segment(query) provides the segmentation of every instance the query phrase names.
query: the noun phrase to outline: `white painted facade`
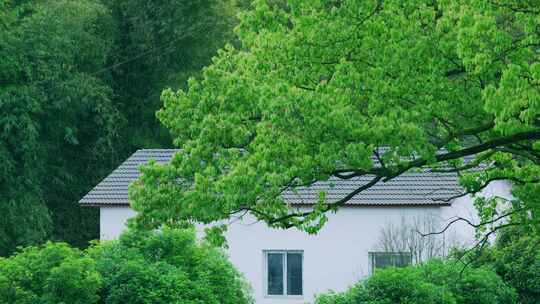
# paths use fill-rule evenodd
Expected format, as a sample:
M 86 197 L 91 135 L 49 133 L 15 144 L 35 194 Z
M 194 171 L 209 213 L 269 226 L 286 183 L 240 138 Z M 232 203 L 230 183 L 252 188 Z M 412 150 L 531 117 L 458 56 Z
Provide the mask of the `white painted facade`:
M 346 207 L 334 214 L 329 215 L 329 221 L 317 235 L 309 235 L 296 229 L 282 230 L 272 229 L 248 216 L 240 220 L 232 221 L 227 232 L 227 238 L 229 247 L 228 254 L 233 264 L 241 271 L 252 286 L 256 304 L 285 303 L 295 304 L 312 303 L 315 295 L 332 290 L 340 292 L 369 274 L 368 252 L 376 251 L 380 231 L 387 223 L 399 223 L 404 218 L 422 217 L 428 215 L 441 219 L 441 226 L 456 216 L 464 217 L 477 222 L 471 198 L 465 197 L 454 200 L 451 206 L 406 206 L 400 207 L 380 206 Z M 265 269 L 264 250 L 303 250 L 303 296 L 285 296 L 275 297 L 265 295 Z M 101 207 L 100 212 L 101 239 L 115 239 L 125 228 L 126 220 L 136 214 L 129 207 Z M 466 244 L 474 241 L 474 230 L 464 224 L 457 224 L 449 231 L 459 243 Z M 490 195 L 508 196 L 508 187 L 501 182 L 486 189 L 483 194 Z

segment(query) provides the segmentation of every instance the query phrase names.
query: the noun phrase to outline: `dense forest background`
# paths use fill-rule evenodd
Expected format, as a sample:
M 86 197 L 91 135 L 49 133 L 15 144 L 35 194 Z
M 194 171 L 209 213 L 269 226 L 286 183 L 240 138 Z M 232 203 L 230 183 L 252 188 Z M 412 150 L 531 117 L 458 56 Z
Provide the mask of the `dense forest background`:
M 235 44 L 233 33 L 237 14 L 248 6 L 248 0 L 163 0 L 155 1 L 133 0 L 67 0 L 49 1 L 7 0 L 0 3 L 0 256 L 11 254 L 16 247 L 39 243 L 49 239 L 65 241 L 75 246 L 84 247 L 91 240 L 99 237 L 99 210 L 78 207 L 77 201 L 132 152 L 140 148 L 171 147 L 170 135 L 155 119 L 155 112 L 160 106 L 160 93 L 165 88 L 180 89 L 189 77 L 198 75 L 202 67 L 208 64 L 218 49 L 227 43 Z

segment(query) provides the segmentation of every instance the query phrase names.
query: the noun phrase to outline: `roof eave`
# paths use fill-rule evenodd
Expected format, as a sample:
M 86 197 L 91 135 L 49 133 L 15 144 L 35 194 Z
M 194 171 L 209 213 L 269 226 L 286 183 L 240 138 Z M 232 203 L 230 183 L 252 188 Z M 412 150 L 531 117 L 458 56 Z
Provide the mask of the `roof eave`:
M 345 204 L 340 207 L 351 207 L 355 208 L 364 207 L 421 207 L 447 207 L 452 205 L 452 202 L 430 203 L 423 203 L 419 202 L 415 203 L 414 202 L 408 203 L 377 203 Z M 125 203 L 80 203 L 80 207 L 95 207 L 99 208 L 104 207 L 130 207 L 130 205 Z M 313 207 L 315 204 L 305 203 L 294 203 L 290 206 L 299 207 Z

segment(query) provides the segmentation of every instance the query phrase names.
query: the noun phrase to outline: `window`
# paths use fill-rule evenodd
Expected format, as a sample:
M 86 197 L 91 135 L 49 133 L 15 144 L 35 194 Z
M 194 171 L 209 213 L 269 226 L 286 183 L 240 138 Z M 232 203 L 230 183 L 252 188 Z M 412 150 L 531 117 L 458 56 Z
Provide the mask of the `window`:
M 412 263 L 412 257 L 411 253 L 407 252 L 369 252 L 370 267 L 370 271 L 371 275 L 375 270 L 375 269 L 379 269 L 389 267 L 404 267 Z
M 266 295 L 271 296 L 302 296 L 303 292 L 303 251 L 264 251 L 265 261 L 265 267 L 266 271 L 265 275 L 266 287 Z

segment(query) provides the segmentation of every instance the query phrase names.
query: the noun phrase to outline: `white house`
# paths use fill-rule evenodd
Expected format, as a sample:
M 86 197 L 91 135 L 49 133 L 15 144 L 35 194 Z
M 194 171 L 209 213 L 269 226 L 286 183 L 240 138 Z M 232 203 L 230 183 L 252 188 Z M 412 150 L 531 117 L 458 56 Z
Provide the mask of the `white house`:
M 284 230 L 272 229 L 248 215 L 243 218 L 231 219 L 227 235 L 230 259 L 252 285 L 257 304 L 276 303 L 311 303 L 316 295 L 330 290 L 341 291 L 368 275 L 376 268 L 392 264 L 397 265 L 410 263 L 413 255 L 405 249 L 395 250 L 400 252 L 385 252 L 383 231 L 389 227 L 400 228 L 406 220 L 428 218 L 436 220 L 435 228 L 432 224 L 430 229 L 438 229 L 457 216 L 476 221 L 473 204 L 470 197 L 450 199 L 463 191 L 458 184 L 457 176 L 453 173 L 437 173 L 425 171 L 407 173 L 387 183 L 380 183 L 356 196 L 335 214 L 330 214 L 328 222 L 318 234 L 310 235 L 295 229 Z M 168 162 L 175 150 L 156 149 L 137 151 L 85 196 L 80 202 L 82 206 L 100 208 L 100 227 L 101 239 L 114 239 L 125 229 L 126 220 L 135 215 L 128 202 L 128 185 L 139 176 L 138 167 L 152 159 L 160 163 Z M 345 181 L 335 181 L 318 183 L 295 194 L 286 194 L 286 199 L 297 208 L 309 208 L 320 190 L 326 190 L 329 200 L 337 200 L 367 181 L 364 177 Z M 473 241 L 474 229 L 459 223 L 440 236 L 443 241 L 438 243 L 448 247 L 455 242 L 465 244 Z M 509 190 L 505 183 L 499 183 L 486 188 L 484 195 L 508 196 Z

